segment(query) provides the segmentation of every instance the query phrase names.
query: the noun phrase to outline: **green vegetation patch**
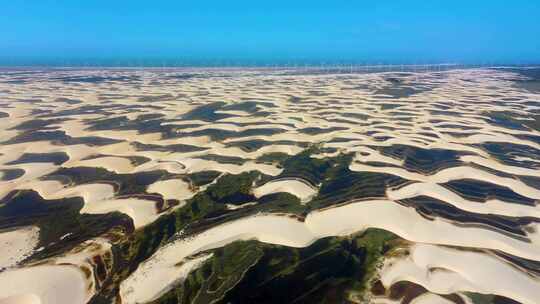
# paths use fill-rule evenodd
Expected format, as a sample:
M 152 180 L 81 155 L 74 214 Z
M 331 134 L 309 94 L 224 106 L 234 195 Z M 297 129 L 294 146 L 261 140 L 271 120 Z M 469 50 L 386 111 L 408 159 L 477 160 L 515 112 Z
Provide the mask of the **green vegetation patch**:
M 250 196 L 251 186 L 254 180 L 260 173 L 254 171 L 236 175 L 225 175 L 220 178 L 203 192 L 197 194 L 182 207 L 160 217 L 154 222 L 138 230 L 121 240 L 113 246 L 114 262 L 113 275 L 104 282 L 102 291 L 92 299 L 91 303 L 109 303 L 116 296 L 120 282 L 127 278 L 138 266 L 142 262 L 150 257 L 161 246 L 167 242 L 180 231 L 184 229 L 191 233 L 206 229 L 211 225 L 217 223 L 211 220 L 216 217 L 228 220 L 221 215 L 229 215 L 224 203 L 238 203 Z M 197 178 L 206 179 L 207 175 L 214 177 L 212 172 L 200 173 Z
M 312 184 L 315 185 L 319 184 L 325 177 L 325 173 L 332 167 L 333 159 L 326 158 L 324 159 L 312 158 L 311 155 L 315 154 L 319 151 L 319 147 L 313 146 L 283 161 L 282 166 L 284 169 L 282 173 L 277 178 L 290 177 L 297 177 L 306 180 Z
M 257 263 L 264 253 L 262 246 L 257 241 L 238 241 L 213 251 L 213 257 L 187 277 L 183 284 L 175 288 L 153 303 L 158 304 L 189 303 L 200 303 L 202 304 L 211 303 L 218 299 L 220 299 L 241 280 L 247 270 Z
M 119 284 L 124 280 L 144 261 L 157 251 L 159 247 L 165 244 L 175 235 L 190 224 L 197 222 L 210 215 L 225 211 L 225 207 L 221 204 L 217 204 L 204 194 L 199 194 L 190 200 L 186 205 L 160 217 L 152 223 L 140 229 L 120 240 L 112 247 L 114 258 L 114 262 L 113 275 L 107 278 L 103 284 L 103 288 L 89 303 L 96 304 L 107 303 L 111 303 L 118 293 Z
M 198 187 L 206 185 L 212 182 L 222 174 L 221 172 L 208 170 L 209 171 L 202 171 L 189 174 L 187 177 L 191 182 L 194 186 Z
M 93 167 L 81 167 L 63 168 L 63 167 L 50 174 L 41 178 L 44 180 L 55 180 L 71 186 L 89 183 L 107 183 L 113 185 L 115 188 L 117 196 L 118 195 L 146 194 L 146 188 L 151 184 L 161 179 L 170 178 L 176 176 L 164 170 L 160 170 L 140 172 L 127 174 L 119 174 L 107 170 L 103 168 Z
M 199 268 L 191 273 L 183 283 L 152 303 L 157 304 L 190 303 L 351 303 L 351 297 L 362 297 L 369 290 L 370 282 L 377 272 L 377 266 L 384 254 L 399 243 L 399 239 L 392 233 L 377 229 L 370 229 L 360 234 L 350 237 L 331 237 L 319 240 L 304 249 L 263 243 L 256 241 L 239 241 L 212 251 L 213 256 Z
M 251 192 L 251 189 L 254 182 L 260 175 L 260 173 L 256 171 L 249 171 L 251 172 L 246 172 L 236 175 L 230 175 L 230 174 L 222 176 L 215 184 L 209 186 L 205 194 L 209 196 L 214 201 L 218 203 L 236 204 L 240 204 L 248 202 L 255 201 L 256 199 Z
M 21 226 L 34 225 L 39 227 L 39 242 L 37 247 L 45 247 L 46 249 L 35 254 L 32 259 L 41 259 L 67 250 L 89 239 L 102 235 L 115 227 L 120 227 L 126 231 L 130 232 L 133 228 L 131 217 L 118 212 L 103 214 L 79 214 L 84 202 L 80 197 L 51 200 L 43 199 L 37 192 L 30 190 L 16 190 L 7 195 L 0 203 L 0 229 Z
M 259 156 L 256 161 L 260 163 L 273 164 L 278 164 L 279 166 L 289 158 L 290 158 L 290 155 L 280 152 L 272 152 L 274 153 L 269 153 Z
M 336 303 L 352 294 L 363 295 L 367 289 L 363 287 L 376 270 L 375 263 L 391 246 L 393 234 L 380 230 L 370 230 L 362 235 L 344 238 L 329 238 L 321 240 L 306 248 L 292 248 L 255 242 L 243 242 L 235 243 L 213 251 L 214 257 L 187 279 L 186 283 L 170 291 L 154 303 L 209 303 L 215 300 L 234 303 L 266 303 L 279 301 L 305 303 Z M 229 221 L 262 212 L 297 214 L 301 220 L 310 210 L 324 207 L 354 198 L 383 195 L 386 184 L 394 182 L 383 174 L 351 172 L 348 168 L 353 154 L 346 154 L 321 160 L 310 156 L 315 153 L 321 153 L 319 147 L 315 146 L 299 154 L 284 158 L 281 164 L 285 169 L 283 174 L 277 177 L 298 177 L 320 185 L 321 191 L 318 197 L 306 205 L 302 205 L 298 198 L 289 193 L 275 193 L 257 199 L 252 195 L 253 186 L 275 178 L 253 171 L 235 175 L 229 174 L 221 175 L 217 172 L 201 172 L 185 176 L 194 183 L 205 184 L 214 181 L 206 189 L 187 201 L 186 205 L 162 216 L 156 221 L 126 237 L 113 246 L 114 262 L 113 275 L 104 282 L 104 287 L 90 303 L 108 303 L 118 295 L 118 285 L 133 272 L 140 263 L 147 259 L 164 244 L 177 237 L 180 230 L 187 237 Z M 234 210 L 228 210 L 225 204 L 241 204 L 255 200 L 257 204 Z M 283 292 L 291 289 L 295 291 L 289 294 Z

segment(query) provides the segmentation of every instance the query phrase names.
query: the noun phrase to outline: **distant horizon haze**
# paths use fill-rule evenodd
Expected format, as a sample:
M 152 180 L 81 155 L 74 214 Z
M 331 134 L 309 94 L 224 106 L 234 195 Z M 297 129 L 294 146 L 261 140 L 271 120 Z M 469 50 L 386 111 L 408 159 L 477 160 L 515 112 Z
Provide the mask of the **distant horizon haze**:
M 489 1 L 377 1 L 373 3 L 362 1 L 278 1 L 254 3 L 247 1 L 224 2 L 220 1 L 111 1 L 97 0 L 83 2 L 42 0 L 4 2 L 0 16 L 0 66 L 62 65 L 115 65 L 125 63 L 136 66 L 169 66 L 196 65 L 207 66 L 288 64 L 292 63 L 314 65 L 330 63 L 355 64 L 395 63 L 400 64 L 457 62 L 462 63 L 540 63 L 540 1 L 515 0 L 511 2 L 499 0 Z

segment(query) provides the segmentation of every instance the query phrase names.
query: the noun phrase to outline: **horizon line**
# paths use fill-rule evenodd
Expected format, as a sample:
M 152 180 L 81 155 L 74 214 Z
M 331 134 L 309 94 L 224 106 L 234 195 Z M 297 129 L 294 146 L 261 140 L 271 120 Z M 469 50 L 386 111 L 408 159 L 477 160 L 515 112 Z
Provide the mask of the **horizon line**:
M 381 72 L 388 71 L 397 72 L 401 71 L 406 72 L 439 71 L 446 70 L 484 68 L 487 69 L 492 68 L 496 69 L 513 68 L 519 68 L 523 69 L 532 68 L 540 68 L 540 63 L 507 63 L 495 64 L 479 63 L 475 64 L 471 63 L 431 63 L 427 64 L 332 64 L 316 65 L 312 64 L 292 65 L 205 65 L 142 65 L 138 66 L 108 65 L 95 65 L 91 66 L 79 65 L 4 65 L 0 64 L 0 70 L 32 69 L 71 70 L 69 69 L 82 70 L 109 69 L 112 70 L 178 70 L 201 69 L 246 70 L 300 70 L 349 72 L 374 71 L 380 70 Z
M 275 69 L 315 69 L 330 70 L 353 69 L 357 70 L 395 68 L 423 68 L 436 67 L 459 68 L 536 68 L 540 67 L 540 63 L 500 63 L 496 64 L 490 63 L 450 63 L 403 64 L 348 64 L 344 63 L 340 64 L 331 63 L 325 64 L 297 64 L 293 63 L 289 64 L 258 64 L 248 65 L 244 64 L 212 65 L 150 65 L 152 64 L 144 65 L 50 65 L 36 64 L 8 65 L 0 64 L 0 69 L 21 69 L 28 68 L 37 69 L 41 68 L 58 69 L 152 69 L 266 69 L 270 70 Z

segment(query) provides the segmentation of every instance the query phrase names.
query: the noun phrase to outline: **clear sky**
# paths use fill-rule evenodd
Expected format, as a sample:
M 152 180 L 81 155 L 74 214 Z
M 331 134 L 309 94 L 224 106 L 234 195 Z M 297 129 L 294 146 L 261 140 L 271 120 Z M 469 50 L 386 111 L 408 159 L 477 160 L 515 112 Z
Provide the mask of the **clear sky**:
M 175 1 L 65 0 L 13 0 L 1 2 L 0 11 L 0 62 L 36 59 L 152 59 L 175 60 L 251 60 L 256 61 L 289 60 L 386 62 L 424 62 L 437 61 L 484 62 L 489 61 L 540 62 L 540 0 L 451 0 L 367 1 L 357 0 L 343 1 L 335 0 L 317 1 L 313 0 L 191 1 L 179 0 Z

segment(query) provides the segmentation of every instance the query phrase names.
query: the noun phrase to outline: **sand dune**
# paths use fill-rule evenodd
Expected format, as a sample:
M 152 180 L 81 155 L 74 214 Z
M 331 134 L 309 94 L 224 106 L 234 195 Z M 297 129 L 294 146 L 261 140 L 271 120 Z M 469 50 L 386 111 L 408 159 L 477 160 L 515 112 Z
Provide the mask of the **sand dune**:
M 0 232 L 0 247 L 3 248 L 3 252 L 0 256 L 0 270 L 14 266 L 25 258 L 29 256 L 38 244 L 39 236 L 39 227 L 26 227 L 24 228 L 19 228 L 15 230 Z
M 13 296 L 3 299 L 0 300 L 0 304 L 41 304 L 42 302 L 38 296 L 33 294 L 26 294 L 22 295 L 19 295 Z
M 431 183 L 444 183 L 455 180 L 469 179 L 482 181 L 509 188 L 516 193 L 535 200 L 540 199 L 540 190 L 530 186 L 514 178 L 502 177 L 496 175 L 476 168 L 462 166 L 444 169 L 432 175 L 424 175 L 417 173 L 408 171 L 404 169 L 395 167 L 376 167 L 358 163 L 354 163 L 349 166 L 352 171 L 361 171 L 386 173 L 398 176 L 410 180 Z
M 415 242 L 501 250 L 514 255 L 535 260 L 540 258 L 540 254 L 536 249 L 538 244 L 522 242 L 492 231 L 473 227 L 460 227 L 440 220 L 428 221 L 413 210 L 388 201 L 363 201 L 309 214 L 304 223 L 288 217 L 273 215 L 261 215 L 242 219 L 221 225 L 185 240 L 180 240 L 161 248 L 156 254 L 146 261 L 125 281 L 121 285 L 121 295 L 127 303 L 148 302 L 158 295 L 145 289 L 133 287 L 147 284 L 155 290 L 160 290 L 174 283 L 176 278 L 163 275 L 164 269 L 175 268 L 175 264 L 189 256 L 205 250 L 223 246 L 237 240 L 256 239 L 263 242 L 295 247 L 304 247 L 322 237 L 348 235 L 371 227 L 388 230 L 408 240 Z
M 540 160 L 536 155 L 540 148 L 540 133 L 534 126 L 539 94 L 520 87 L 521 76 L 514 71 L 498 69 L 460 69 L 434 72 L 321 74 L 300 70 L 199 69 L 161 70 L 146 69 L 84 70 L 61 69 L 33 71 L 22 77 L 8 71 L 1 73 L 2 80 L 23 79 L 16 85 L 1 80 L 0 87 L 4 97 L 0 111 L 0 200 L 16 190 L 34 190 L 46 200 L 80 197 L 85 201 L 81 214 L 123 213 L 132 218 L 136 229 L 150 225 L 160 216 L 155 201 L 143 198 L 151 192 L 157 199 L 180 201 L 170 212 L 179 211 L 196 194 L 215 184 L 216 176 L 256 171 L 274 178 L 289 168 L 300 176 L 320 169 L 321 187 L 328 186 L 332 160 L 353 152 L 352 171 L 388 174 L 405 179 L 399 189 L 384 183 L 370 184 L 370 189 L 355 189 L 355 193 L 376 190 L 378 200 L 355 201 L 321 210 L 313 210 L 309 202 L 319 190 L 302 179 L 276 179 L 250 189 L 256 198 L 283 191 L 299 197 L 307 214 L 304 223 L 283 214 L 261 214 L 242 218 L 242 214 L 264 209 L 263 204 L 255 200 L 239 205 L 226 204 L 222 211 L 235 219 L 161 247 L 120 285 L 120 295 L 127 304 L 156 299 L 211 256 L 200 253 L 238 240 L 253 239 L 286 246 L 304 247 L 323 237 L 348 235 L 372 227 L 391 231 L 414 244 L 410 256 L 386 264 L 383 274 L 385 285 L 402 279 L 420 284 L 431 291 L 414 299 L 411 303 L 446 303 L 443 294 L 467 291 L 486 294 L 499 294 L 526 303 L 537 303 L 537 280 L 525 270 L 486 253 L 490 249 L 533 261 L 540 261 L 540 237 L 538 219 Z M 96 291 L 96 282 L 85 276 L 80 267 L 92 268 L 92 256 L 110 251 L 109 240 L 96 239 L 37 263 L 17 265 L 37 247 L 38 227 L 7 228 L 0 233 L 0 242 L 8 248 L 0 260 L 0 294 L 0 303 L 86 303 Z M 518 237 L 486 224 L 476 225 L 440 217 L 433 219 L 395 201 L 423 196 L 437 199 L 476 215 L 498 215 L 501 222 L 512 216 L 526 235 Z M 103 176 L 83 176 L 84 184 L 69 185 L 43 177 L 59 169 L 81 167 L 102 168 L 118 174 L 135 185 L 129 196 L 121 196 Z M 444 183 L 469 180 L 483 182 L 490 191 L 508 191 L 526 198 L 526 205 L 488 196 L 479 201 L 453 191 Z M 290 159 L 310 146 L 317 151 L 306 160 Z M 62 231 L 63 236 L 79 237 L 75 231 Z M 471 182 L 471 194 L 483 189 Z M 428 155 L 435 150 L 447 161 Z M 388 299 L 376 299 L 376 303 L 397 303 Z M 350 186 L 338 193 L 348 198 Z M 104 289 L 116 291 L 116 281 Z M 129 241 L 131 235 L 115 236 Z M 43 244 L 46 255 L 51 244 Z M 321 166 L 314 170 L 316 158 Z
M 97 158 L 89 159 L 85 160 L 81 160 L 76 162 L 71 162 L 63 166 L 68 167 L 90 167 L 103 168 L 109 171 L 121 174 L 126 173 L 133 171 L 134 167 L 129 159 L 124 158 L 120 157 L 101 157 Z
M 132 218 L 135 228 L 139 228 L 153 222 L 158 217 L 157 208 L 154 201 L 146 200 L 142 199 L 128 198 L 126 199 L 115 199 L 99 201 L 93 201 L 85 202 L 84 206 L 80 211 L 81 213 L 98 214 L 103 214 L 116 211 L 126 214 Z
M 296 179 L 282 179 L 271 181 L 253 190 L 255 196 L 258 198 L 269 194 L 281 192 L 286 192 L 298 197 L 303 204 L 307 203 L 310 200 L 318 193 L 318 189 L 312 186 L 307 182 L 302 180 Z
M 398 200 L 420 196 L 427 196 L 441 200 L 455 206 L 459 209 L 475 213 L 488 214 L 495 214 L 516 217 L 525 217 L 529 216 L 533 217 L 540 218 L 540 207 L 536 206 L 531 206 L 516 204 L 495 199 L 490 199 L 482 203 L 468 200 L 451 191 L 446 188 L 434 183 L 413 183 L 396 190 L 388 189 L 387 194 L 388 198 L 394 200 Z
M 401 259 L 391 259 L 387 261 L 381 275 L 381 280 L 385 286 L 389 286 L 396 282 L 403 280 L 414 282 L 423 286 L 432 292 L 442 294 L 446 294 L 463 291 L 468 291 L 506 296 L 525 304 L 536 303 L 540 296 L 540 282 L 534 278 L 524 273 L 500 259 L 482 252 L 478 252 L 459 250 L 426 244 L 416 244 L 411 248 L 409 257 Z
M 44 263 L 17 269 L 10 269 L 0 273 L 0 301 L 9 301 L 10 304 L 21 304 L 25 301 L 30 301 L 27 303 L 58 304 L 66 304 L 87 303 L 95 292 L 94 272 L 91 264 L 92 257 L 103 254 L 110 250 L 111 246 L 104 240 L 96 239 L 84 243 L 64 255 L 52 259 Z M 91 274 L 87 277 L 80 267 L 84 267 Z
M 490 168 L 496 169 L 496 170 L 510 174 L 540 177 L 540 170 L 536 169 L 526 168 L 514 166 L 504 165 L 497 162 L 493 160 L 471 155 L 472 156 L 464 156 L 460 158 L 465 162 L 469 162 L 474 163 Z M 523 160 L 528 160 L 526 159 L 520 158 Z
M 21 299 L 31 299 L 35 302 L 36 295 L 40 300 L 36 303 L 49 304 L 71 304 L 86 303 L 90 295 L 87 290 L 84 275 L 76 266 L 51 266 L 45 265 L 7 271 L 0 274 L 0 282 L 2 289 L 0 295 L 0 299 L 17 296 Z M 12 302 L 18 304 L 20 302 Z
M 184 181 L 180 179 L 171 179 L 165 180 L 158 181 L 148 186 L 147 191 L 149 193 L 158 193 L 162 195 L 164 199 L 170 199 L 185 200 L 191 198 L 194 194 L 192 190 L 190 189 L 190 185 Z
M 411 300 L 411 304 L 429 304 L 433 303 L 444 304 L 450 304 L 455 303 L 438 295 L 431 293 L 426 293 L 416 298 L 412 301 Z

